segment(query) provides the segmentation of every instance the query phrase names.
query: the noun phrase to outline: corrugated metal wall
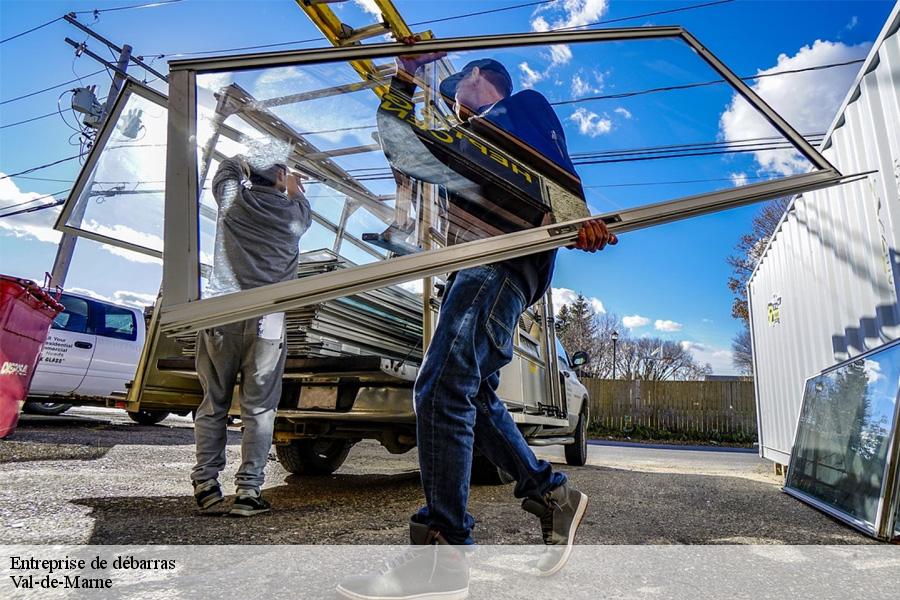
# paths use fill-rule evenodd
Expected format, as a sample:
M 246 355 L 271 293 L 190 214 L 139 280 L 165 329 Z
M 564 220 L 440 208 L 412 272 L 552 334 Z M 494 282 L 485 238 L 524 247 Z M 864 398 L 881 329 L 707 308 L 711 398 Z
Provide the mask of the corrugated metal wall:
M 897 300 L 900 278 L 900 33 L 900 6 L 899 2 L 845 104 L 826 138 L 823 154 L 844 174 L 878 170 L 862 181 L 796 197 L 748 284 L 755 369 L 761 456 L 786 464 L 791 451 L 805 380 L 829 366 L 900 337 L 900 305 Z

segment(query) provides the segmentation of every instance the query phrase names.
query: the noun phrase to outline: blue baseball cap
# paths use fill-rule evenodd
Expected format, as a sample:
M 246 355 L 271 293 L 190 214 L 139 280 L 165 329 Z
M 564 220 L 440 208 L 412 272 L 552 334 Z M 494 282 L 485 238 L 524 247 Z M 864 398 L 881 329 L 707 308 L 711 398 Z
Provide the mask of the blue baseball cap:
M 461 70 L 445 78 L 440 84 L 439 89 L 446 103 L 452 105 L 455 98 L 457 86 L 462 79 L 469 75 L 474 68 L 478 68 L 481 71 L 492 71 L 500 75 L 503 79 L 501 92 L 506 96 L 511 95 L 513 86 L 511 78 L 506 68 L 499 62 L 492 59 L 487 58 L 475 60 L 470 62 Z

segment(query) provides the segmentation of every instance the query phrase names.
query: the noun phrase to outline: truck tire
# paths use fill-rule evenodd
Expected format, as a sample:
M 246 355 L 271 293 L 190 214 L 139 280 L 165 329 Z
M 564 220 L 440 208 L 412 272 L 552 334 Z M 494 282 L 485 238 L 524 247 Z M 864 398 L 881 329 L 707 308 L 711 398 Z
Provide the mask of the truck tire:
M 587 442 L 586 427 L 587 427 L 585 415 L 582 413 L 580 416 L 574 432 L 574 443 L 563 446 L 567 465 L 572 466 L 585 466 L 587 459 Z
M 51 416 L 61 414 L 72 408 L 73 404 L 34 401 L 27 401 L 23 407 L 23 412 L 30 414 L 45 415 Z
M 351 440 L 321 438 L 312 440 L 306 439 L 295 440 L 285 445 L 276 445 L 276 453 L 278 460 L 284 468 L 292 474 L 317 476 L 332 474 L 341 466 L 347 457 L 353 444 Z
M 169 416 L 169 411 L 153 410 L 140 410 L 134 412 L 130 411 L 127 413 L 130 419 L 136 423 L 143 425 L 154 425 L 159 423 Z
M 471 483 L 477 485 L 504 485 L 513 482 L 514 478 L 505 471 L 495 466 L 491 461 L 481 454 L 475 454 L 473 458 L 471 474 Z

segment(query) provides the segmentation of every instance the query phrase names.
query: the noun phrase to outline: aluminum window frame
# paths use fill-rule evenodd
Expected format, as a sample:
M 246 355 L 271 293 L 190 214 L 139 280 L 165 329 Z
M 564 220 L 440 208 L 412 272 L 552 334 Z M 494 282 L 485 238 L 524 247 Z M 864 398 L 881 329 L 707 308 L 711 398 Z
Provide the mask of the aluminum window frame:
M 197 99 L 196 78 L 198 74 L 342 62 L 422 53 L 629 40 L 674 39 L 685 43 L 751 105 L 815 167 L 811 172 L 614 213 L 611 220 L 628 214 L 630 226 L 610 226 L 618 232 L 702 214 L 778 196 L 836 184 L 843 177 L 828 160 L 697 39 L 681 26 L 647 27 L 480 36 L 426 40 L 410 46 L 399 43 L 386 43 L 260 53 L 170 61 L 169 101 L 164 244 L 166 252 L 181 259 L 163 262 L 163 300 L 160 323 L 164 332 L 195 330 L 277 311 L 292 309 L 361 291 L 535 252 L 542 248 L 561 247 L 572 240 L 581 220 L 515 233 L 367 265 L 205 299 L 200 297 L 197 174 L 197 148 L 189 142 L 196 133 Z
M 83 237 L 102 244 L 107 244 L 160 259 L 164 258 L 162 252 L 67 224 L 69 219 L 77 204 L 108 142 L 125 107 L 132 96 L 136 95 L 159 106 L 166 111 L 168 107 L 168 101 L 164 94 L 128 77 L 123 85 L 107 117 L 97 135 L 93 144 L 56 221 L 54 229 L 74 236 Z
M 888 542 L 895 537 L 895 518 L 900 507 L 900 382 L 894 404 L 894 419 L 887 443 L 888 447 L 882 479 L 879 501 L 874 523 L 870 523 L 804 492 L 788 486 L 795 464 L 798 447 L 798 436 L 803 408 L 802 402 L 795 428 L 790 460 L 785 476 L 784 492 L 847 524 L 865 534 Z M 807 378 L 804 382 L 802 395 L 805 403 L 805 393 L 810 381 L 876 354 L 900 345 L 899 338 L 825 369 Z

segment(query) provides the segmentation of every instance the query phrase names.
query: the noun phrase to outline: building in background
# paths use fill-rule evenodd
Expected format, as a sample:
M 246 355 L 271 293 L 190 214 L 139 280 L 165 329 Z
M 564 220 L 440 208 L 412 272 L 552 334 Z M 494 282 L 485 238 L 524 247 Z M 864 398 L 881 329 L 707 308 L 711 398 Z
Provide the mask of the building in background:
M 861 354 L 900 337 L 900 91 L 900 4 L 896 5 L 821 145 L 824 156 L 844 174 L 873 172 L 859 181 L 797 196 L 790 205 L 748 283 L 758 422 L 760 454 L 785 466 L 789 460 L 806 379 L 835 364 Z

